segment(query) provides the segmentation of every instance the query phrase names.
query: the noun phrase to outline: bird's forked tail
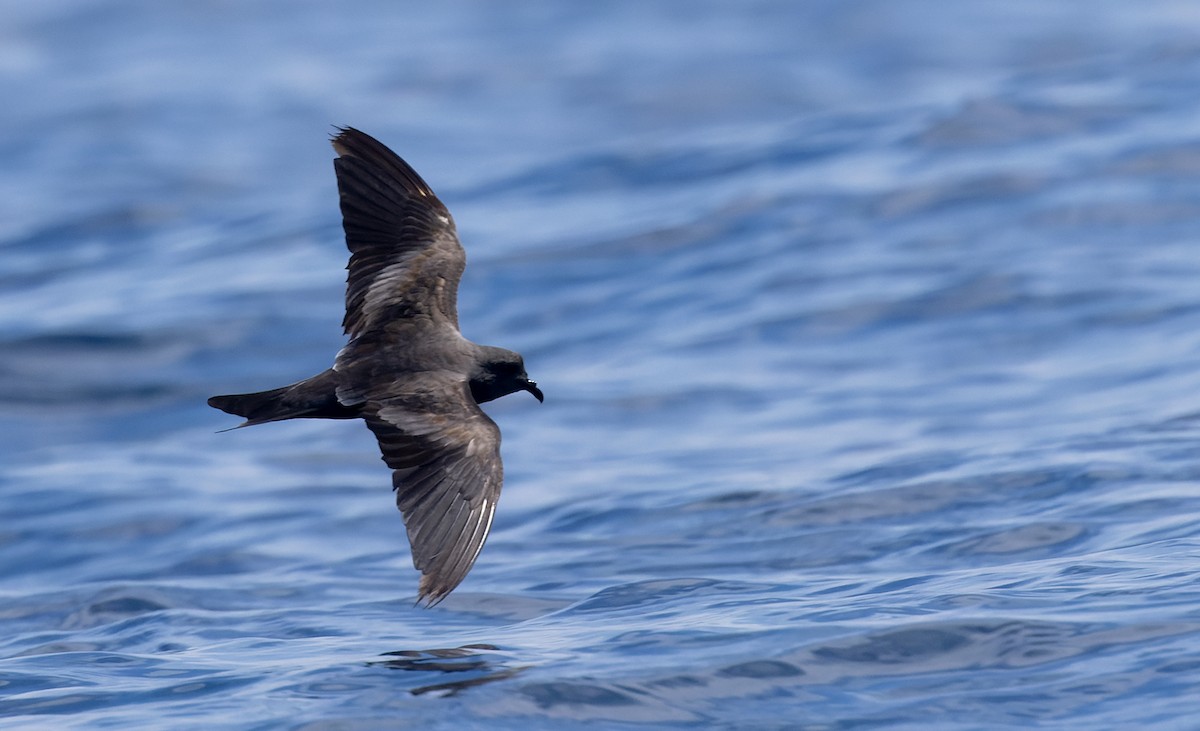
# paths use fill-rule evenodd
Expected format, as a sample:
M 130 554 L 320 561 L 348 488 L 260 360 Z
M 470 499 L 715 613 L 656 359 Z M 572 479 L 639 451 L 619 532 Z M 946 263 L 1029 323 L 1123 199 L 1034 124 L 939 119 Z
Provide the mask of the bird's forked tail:
M 236 428 L 295 418 L 320 418 L 339 419 L 359 417 L 359 409 L 341 404 L 336 396 L 337 376 L 332 369 L 292 385 L 256 393 L 213 396 L 206 401 L 210 406 L 231 414 L 243 417 L 247 420 Z

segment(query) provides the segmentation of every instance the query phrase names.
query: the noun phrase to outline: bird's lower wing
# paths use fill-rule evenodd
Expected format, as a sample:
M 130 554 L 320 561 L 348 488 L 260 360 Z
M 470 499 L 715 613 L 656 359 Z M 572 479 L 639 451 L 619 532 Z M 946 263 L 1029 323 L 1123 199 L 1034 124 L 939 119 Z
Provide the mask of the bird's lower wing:
M 392 468 L 397 504 L 403 516 L 411 547 L 414 565 L 422 574 L 418 597 L 430 606 L 440 601 L 464 579 L 478 555 L 489 532 L 502 485 L 503 470 L 499 452 L 500 434 L 498 427 L 475 403 L 465 381 L 407 384 L 405 391 L 371 395 L 364 409 L 364 418 L 377 439 L 385 462 Z

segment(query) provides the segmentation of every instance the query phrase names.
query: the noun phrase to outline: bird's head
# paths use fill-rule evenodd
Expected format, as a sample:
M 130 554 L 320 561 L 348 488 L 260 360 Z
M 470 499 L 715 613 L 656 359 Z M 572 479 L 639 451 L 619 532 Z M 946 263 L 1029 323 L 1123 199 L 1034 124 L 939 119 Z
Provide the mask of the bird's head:
M 528 391 L 540 402 L 544 402 L 544 395 L 535 382 L 531 380 L 526 372 L 523 360 L 520 354 L 505 349 L 488 346 L 481 346 L 479 359 L 470 379 L 470 386 L 473 397 L 477 403 L 483 403 L 521 390 Z

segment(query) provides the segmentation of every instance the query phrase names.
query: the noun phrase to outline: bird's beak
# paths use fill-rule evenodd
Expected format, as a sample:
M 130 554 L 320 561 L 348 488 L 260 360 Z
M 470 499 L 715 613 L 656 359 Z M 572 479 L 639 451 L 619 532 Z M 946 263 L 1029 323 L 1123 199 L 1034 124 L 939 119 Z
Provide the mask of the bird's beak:
M 544 397 L 542 392 L 534 381 L 530 380 L 526 380 L 522 387 L 532 394 L 540 402 L 544 402 Z

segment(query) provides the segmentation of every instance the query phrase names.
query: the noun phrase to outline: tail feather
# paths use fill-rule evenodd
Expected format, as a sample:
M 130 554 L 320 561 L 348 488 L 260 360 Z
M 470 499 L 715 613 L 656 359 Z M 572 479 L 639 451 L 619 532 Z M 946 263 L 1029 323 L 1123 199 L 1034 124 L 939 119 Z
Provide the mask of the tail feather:
M 209 405 L 220 410 L 247 419 L 240 427 L 295 418 L 322 418 L 337 419 L 354 418 L 359 416 L 358 408 L 344 406 L 336 396 L 337 377 L 334 371 L 328 370 L 318 375 L 285 387 L 255 393 L 215 396 L 208 399 Z

